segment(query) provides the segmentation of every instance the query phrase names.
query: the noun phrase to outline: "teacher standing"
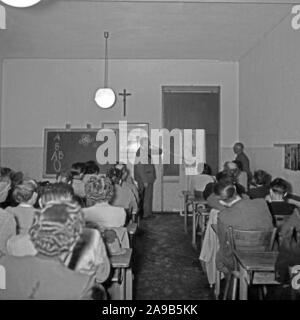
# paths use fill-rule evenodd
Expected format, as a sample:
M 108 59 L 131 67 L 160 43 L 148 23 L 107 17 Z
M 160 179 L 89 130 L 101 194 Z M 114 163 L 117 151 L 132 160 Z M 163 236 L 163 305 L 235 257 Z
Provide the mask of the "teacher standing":
M 135 161 L 134 170 L 134 178 L 137 182 L 140 196 L 140 202 L 142 213 L 142 218 L 148 218 L 152 217 L 153 197 L 153 186 L 156 179 L 156 174 L 155 167 L 152 163 L 151 158 L 151 153 L 150 144 L 148 138 L 143 137 L 140 141 L 140 148 L 137 150 L 136 157 L 141 157 L 140 160 L 142 162 Z M 148 159 L 144 159 L 143 155 L 148 155 Z

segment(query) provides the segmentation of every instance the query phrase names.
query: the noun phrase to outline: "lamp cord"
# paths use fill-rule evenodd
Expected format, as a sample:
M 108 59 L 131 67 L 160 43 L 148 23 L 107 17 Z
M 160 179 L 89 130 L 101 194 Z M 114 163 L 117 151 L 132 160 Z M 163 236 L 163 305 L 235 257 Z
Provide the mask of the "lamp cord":
M 105 65 L 104 82 L 104 88 L 107 88 L 108 86 L 108 48 L 107 41 L 109 34 L 108 32 L 104 32 L 105 42 Z

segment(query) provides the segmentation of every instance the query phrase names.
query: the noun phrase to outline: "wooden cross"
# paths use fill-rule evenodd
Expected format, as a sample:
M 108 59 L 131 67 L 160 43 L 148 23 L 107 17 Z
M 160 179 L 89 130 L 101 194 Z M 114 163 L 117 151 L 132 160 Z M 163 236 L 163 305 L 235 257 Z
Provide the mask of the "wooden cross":
M 126 89 L 123 89 L 123 93 L 119 93 L 120 96 L 123 96 L 123 102 L 124 118 L 126 115 L 126 100 L 127 96 L 130 96 L 131 94 L 132 93 L 127 93 Z

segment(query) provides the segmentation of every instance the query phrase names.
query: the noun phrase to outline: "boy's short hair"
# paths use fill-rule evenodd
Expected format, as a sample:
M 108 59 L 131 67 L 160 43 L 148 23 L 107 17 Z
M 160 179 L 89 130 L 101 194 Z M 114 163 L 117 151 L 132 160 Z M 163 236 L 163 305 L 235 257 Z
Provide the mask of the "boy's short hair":
M 273 180 L 270 185 L 270 189 L 276 194 L 283 196 L 288 192 L 290 188 L 289 183 L 285 180 L 281 178 L 277 178 Z
M 207 163 L 204 163 L 203 168 L 202 174 L 211 175 L 212 173 L 212 171 L 210 167 Z
M 223 181 L 215 184 L 214 189 L 214 193 L 222 199 L 222 200 L 227 201 L 233 198 L 236 194 L 236 189 L 234 185 L 229 181 Z
M 270 177 L 268 173 L 263 170 L 258 170 L 254 172 L 254 180 L 256 184 L 261 185 L 268 185 L 269 183 L 269 181 Z
M 10 177 L 10 176 L 13 172 L 14 171 L 10 168 L 6 167 L 1 167 L 0 170 L 0 176 L 2 177 L 6 176 Z
M 35 192 L 37 192 L 37 185 L 35 181 L 31 180 L 26 180 L 28 181 L 24 181 L 23 183 L 16 186 L 13 192 L 13 196 L 14 200 L 18 203 L 28 202 L 32 197 Z
M 99 167 L 95 161 L 91 160 L 85 163 L 86 168 L 85 169 L 85 174 L 97 174 L 95 175 L 99 174 L 100 169 L 99 168 Z
M 86 164 L 82 162 L 77 162 L 72 164 L 70 172 L 71 172 L 72 176 L 83 174 L 85 173 L 86 169 Z
M 43 206 L 47 205 L 49 203 L 59 203 L 69 201 L 69 202 L 73 202 L 74 191 L 71 185 L 65 183 L 59 182 L 60 183 L 55 183 L 49 184 L 42 188 L 41 191 L 41 196 L 40 198 Z
M 216 176 L 216 178 L 217 182 L 228 181 L 232 182 L 232 178 L 227 171 L 223 170 L 223 171 L 218 172 Z

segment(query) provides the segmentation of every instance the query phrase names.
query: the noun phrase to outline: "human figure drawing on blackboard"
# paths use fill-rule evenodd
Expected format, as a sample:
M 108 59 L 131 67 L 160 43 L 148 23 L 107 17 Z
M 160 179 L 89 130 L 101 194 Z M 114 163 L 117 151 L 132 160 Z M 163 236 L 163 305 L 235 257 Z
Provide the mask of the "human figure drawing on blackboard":
M 156 179 L 156 174 L 155 167 L 152 163 L 151 158 L 151 148 L 150 143 L 148 138 L 144 137 L 140 139 L 140 147 L 136 153 L 136 159 L 134 167 L 134 178 L 137 182 L 140 196 L 140 210 L 142 211 L 141 216 L 144 218 L 149 218 L 153 217 L 152 215 L 153 199 L 153 186 Z M 160 154 L 162 154 L 162 150 L 158 149 Z

